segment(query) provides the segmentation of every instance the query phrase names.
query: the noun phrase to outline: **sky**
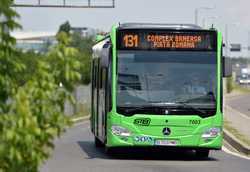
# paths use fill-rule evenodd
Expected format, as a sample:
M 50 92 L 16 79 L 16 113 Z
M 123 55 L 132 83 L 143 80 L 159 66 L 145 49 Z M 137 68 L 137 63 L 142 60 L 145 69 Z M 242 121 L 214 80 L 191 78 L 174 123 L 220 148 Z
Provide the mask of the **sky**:
M 121 22 L 139 22 L 162 23 L 194 23 L 195 19 L 195 9 L 202 7 L 209 7 L 214 9 L 204 10 L 200 9 L 198 14 L 199 24 L 202 25 L 204 20 L 206 26 L 213 24 L 225 35 L 225 29 L 227 24 L 228 28 L 228 39 L 230 43 L 241 43 L 243 47 L 247 47 L 250 37 L 250 0 L 171 0 L 115 0 L 116 4 L 115 9 L 87 9 L 43 8 L 16 8 L 21 17 L 20 20 L 24 31 L 54 31 L 58 29 L 59 25 L 68 20 L 72 26 L 91 27 L 109 31 L 112 25 Z M 236 56 L 240 55 L 247 56 L 248 52 L 245 50 L 240 53 L 231 53 L 230 56 Z M 67 0 L 70 1 L 82 1 L 80 0 Z M 25 2 L 25 0 L 17 0 Z

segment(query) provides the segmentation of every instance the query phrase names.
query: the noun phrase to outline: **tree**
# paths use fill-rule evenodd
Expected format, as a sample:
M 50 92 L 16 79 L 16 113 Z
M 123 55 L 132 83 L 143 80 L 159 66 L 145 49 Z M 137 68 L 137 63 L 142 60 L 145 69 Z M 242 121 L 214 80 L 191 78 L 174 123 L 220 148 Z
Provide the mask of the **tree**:
M 75 32 L 73 33 L 72 34 L 72 39 L 71 46 L 72 46 L 78 49 L 80 52 L 85 53 L 89 55 L 93 54 L 92 53 L 92 46 L 93 46 L 95 42 L 94 41 L 94 37 L 90 36 L 86 37 L 82 37 L 80 33 L 76 32 Z
M 54 146 L 53 143 L 54 138 L 61 135 L 70 123 L 69 119 L 63 114 L 64 108 L 64 103 L 67 99 L 73 102 L 71 92 L 80 78 L 79 65 L 77 58 L 78 51 L 69 46 L 70 38 L 67 33 L 58 34 L 58 45 L 54 47 L 48 55 L 37 55 L 33 53 L 21 53 L 15 49 L 15 39 L 11 37 L 8 31 L 10 31 L 20 26 L 14 21 L 18 14 L 11 8 L 12 0 L 0 0 L 0 16 L 4 16 L 6 20 L 0 22 L 0 113 L 0 172 L 37 172 L 39 165 L 49 157 L 50 153 Z
M 16 28 L 20 28 L 21 26 L 17 23 L 15 22 L 15 18 L 19 17 L 19 16 L 13 9 L 9 8 L 12 2 L 11 0 L 3 0 L 1 1 L 0 2 L 0 65 L 0 112 L 5 112 L 7 111 L 7 107 L 6 102 L 9 98 L 9 96 L 13 95 L 17 89 L 15 81 L 16 79 L 16 74 L 17 74 L 25 69 L 23 64 L 18 62 L 17 60 L 18 60 L 15 56 L 17 53 L 14 48 L 15 44 L 15 39 L 8 33 Z
M 25 66 L 25 70 L 16 74 L 16 78 L 17 84 L 18 86 L 22 86 L 26 84 L 25 83 L 31 79 L 36 71 L 38 66 L 38 62 L 46 57 L 43 56 L 43 55 L 35 53 L 36 52 L 30 51 L 28 52 L 20 52 L 16 55 L 17 61 Z
M 69 33 L 70 27 L 70 25 L 68 21 L 64 23 L 59 27 L 58 34 L 56 35 L 62 35 L 61 33 L 67 34 L 70 39 L 68 42 L 68 46 L 77 49 L 77 58 L 74 59 L 74 60 L 79 62 L 80 66 L 78 71 L 81 75 L 80 76 L 81 84 L 86 84 L 86 85 L 90 83 L 91 61 L 92 51 L 92 47 L 94 44 L 94 37 L 92 36 L 86 37 L 82 37 L 82 35 L 78 32 Z
M 68 34 L 69 34 L 71 29 L 71 25 L 70 25 L 69 21 L 66 21 L 66 22 L 62 24 L 59 28 L 59 29 L 58 33 L 63 32 L 67 33 Z
M 79 52 L 80 68 L 79 72 L 81 73 L 81 83 L 86 85 L 90 83 L 91 62 L 92 52 L 92 47 L 94 44 L 94 38 L 92 37 L 82 37 L 78 32 L 72 34 L 72 39 L 71 46 L 76 48 Z
M 67 90 L 72 91 L 73 91 L 74 85 L 79 81 L 81 76 L 78 72 L 80 68 L 79 55 L 79 53 L 77 49 L 70 46 L 71 38 L 64 32 L 59 32 L 57 35 L 57 39 L 58 43 L 49 53 L 47 59 L 47 60 L 51 65 L 51 72 L 57 72 L 55 73 L 54 74 L 56 79 L 56 83 L 59 85 L 62 84 Z

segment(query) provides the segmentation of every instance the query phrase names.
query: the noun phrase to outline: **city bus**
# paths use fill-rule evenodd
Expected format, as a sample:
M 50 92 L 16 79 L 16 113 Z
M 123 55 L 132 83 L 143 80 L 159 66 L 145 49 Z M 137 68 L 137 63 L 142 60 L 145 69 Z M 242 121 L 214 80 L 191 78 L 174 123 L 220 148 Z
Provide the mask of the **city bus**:
M 98 147 L 103 146 L 108 153 L 112 152 L 118 148 L 147 147 L 187 149 L 193 150 L 198 157 L 209 157 L 209 150 L 220 150 L 222 146 L 223 135 L 222 131 L 223 121 L 223 95 L 222 82 L 223 76 L 230 76 L 231 70 L 227 59 L 221 55 L 223 51 L 222 34 L 214 28 L 208 29 L 203 29 L 198 26 L 190 24 L 161 24 L 125 23 L 113 26 L 110 33 L 105 36 L 99 36 L 97 42 L 93 47 L 91 93 L 91 115 L 90 120 L 91 130 L 95 138 L 95 145 Z

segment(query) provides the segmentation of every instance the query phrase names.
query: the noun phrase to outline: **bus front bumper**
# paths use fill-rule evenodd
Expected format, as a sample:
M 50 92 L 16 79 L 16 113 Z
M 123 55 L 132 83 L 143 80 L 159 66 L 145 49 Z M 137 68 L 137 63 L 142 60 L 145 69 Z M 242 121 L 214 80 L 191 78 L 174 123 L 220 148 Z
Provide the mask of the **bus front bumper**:
M 209 149 L 214 149 L 216 150 L 221 149 L 223 137 L 222 134 L 212 138 L 202 138 L 201 135 L 189 135 L 174 137 L 175 136 L 169 137 L 158 137 L 146 135 L 136 135 L 131 134 L 130 136 L 121 136 L 113 134 L 111 131 L 108 131 L 108 135 L 106 147 L 157 147 L 162 146 L 166 147 L 185 148 L 195 148 L 200 149 L 204 148 Z

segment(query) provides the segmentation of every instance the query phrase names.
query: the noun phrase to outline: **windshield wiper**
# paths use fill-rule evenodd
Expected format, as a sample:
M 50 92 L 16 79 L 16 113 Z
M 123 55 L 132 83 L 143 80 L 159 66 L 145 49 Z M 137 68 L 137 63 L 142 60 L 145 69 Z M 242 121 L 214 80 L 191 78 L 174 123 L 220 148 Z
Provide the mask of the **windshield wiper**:
M 158 114 L 160 113 L 159 110 L 164 107 L 162 107 L 153 105 L 145 105 L 141 106 L 118 106 L 117 108 L 118 112 L 119 114 L 119 112 L 123 114 L 124 113 L 126 115 L 132 115 L 136 113 L 143 113 L 143 114 L 147 113 Z
M 154 107 L 152 106 L 118 106 L 118 108 L 125 109 L 127 110 L 124 110 L 128 113 L 130 113 L 138 110 L 142 110 Z
M 201 114 L 205 116 L 207 116 L 207 112 L 199 108 L 197 108 L 191 105 L 186 103 L 187 102 L 175 102 L 181 105 L 185 108 L 189 108 L 195 111 L 200 113 Z
M 187 102 L 151 102 L 152 104 L 157 105 L 167 105 L 171 107 L 175 106 L 173 107 L 177 108 L 175 107 L 180 107 L 180 105 L 184 107 L 185 108 L 189 108 L 193 110 L 202 114 L 203 115 L 207 115 L 206 111 L 202 110 L 191 105 L 186 103 Z

